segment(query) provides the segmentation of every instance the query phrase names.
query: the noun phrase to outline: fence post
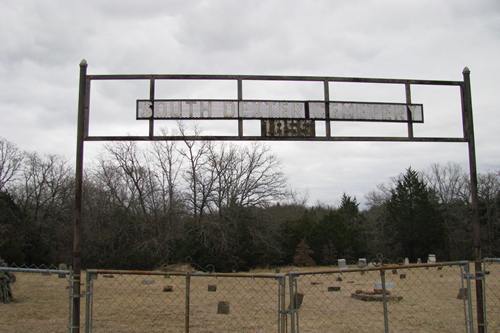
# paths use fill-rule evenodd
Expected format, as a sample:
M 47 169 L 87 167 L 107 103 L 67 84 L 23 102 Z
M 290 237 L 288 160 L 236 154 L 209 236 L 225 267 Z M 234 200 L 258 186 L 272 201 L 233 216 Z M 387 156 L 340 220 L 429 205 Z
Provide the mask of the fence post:
M 190 327 L 190 286 L 191 276 L 189 272 L 188 271 L 186 275 L 185 288 L 185 333 L 189 333 Z
M 482 263 L 483 272 L 482 279 L 483 277 L 482 289 L 483 299 L 482 297 L 483 305 L 483 312 L 484 328 L 484 332 L 487 333 L 488 331 L 488 326 L 487 311 L 486 292 L 486 274 L 484 273 L 487 269 L 486 265 L 487 261 L 483 260 Z
M 86 305 L 85 312 L 85 333 L 91 333 L 92 331 L 92 320 L 93 298 L 93 284 L 94 274 L 90 272 L 86 271 L 86 302 L 85 307 Z M 97 277 L 97 275 L 94 276 Z
M 300 331 L 299 314 L 297 304 L 297 302 L 295 302 L 295 312 L 294 310 L 296 321 L 296 333 L 299 333 Z M 295 295 L 297 295 L 298 291 L 298 281 L 295 276 L 294 279 L 294 285 Z M 293 297 L 296 298 L 296 296 Z
M 282 277 L 277 275 L 276 279 L 278 283 L 277 305 L 278 328 L 277 332 L 279 333 L 283 333 L 283 329 L 282 331 L 283 326 L 282 315 L 283 317 L 282 306 L 283 302 L 282 295 L 282 287 L 283 289 L 282 282 Z
M 296 331 L 295 304 L 295 284 L 294 280 L 295 280 L 293 272 L 288 274 L 289 280 L 289 292 L 290 302 L 289 306 L 288 311 L 290 315 L 291 329 L 291 333 L 299 333 Z
M 468 262 L 462 266 L 464 272 L 462 276 L 462 289 L 464 286 L 463 281 L 465 278 L 466 284 L 466 300 L 464 300 L 465 313 L 466 323 L 466 332 L 470 333 L 474 333 L 473 318 L 472 296 L 471 285 L 471 281 L 470 281 L 473 277 L 470 272 L 470 267 Z
M 387 303 L 386 290 L 385 271 L 384 269 L 380 269 L 380 274 L 382 289 L 383 310 L 384 320 L 384 331 L 385 333 L 389 333 L 389 323 L 388 312 Z
M 68 329 L 69 333 L 73 333 L 72 323 L 73 305 L 73 273 L 71 268 L 67 277 L 68 281 L 69 299 L 69 308 Z
M 280 285 L 280 307 L 279 309 L 281 326 L 280 329 L 280 333 L 285 333 L 287 330 L 287 323 L 286 302 L 286 276 L 281 276 L 279 281 Z

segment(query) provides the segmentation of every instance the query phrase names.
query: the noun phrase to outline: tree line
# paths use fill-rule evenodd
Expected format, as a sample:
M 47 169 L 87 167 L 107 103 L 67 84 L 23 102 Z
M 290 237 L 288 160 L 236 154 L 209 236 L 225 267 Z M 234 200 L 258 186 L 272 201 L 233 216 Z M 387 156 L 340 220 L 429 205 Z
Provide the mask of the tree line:
M 156 142 L 144 149 L 134 143 L 118 143 L 105 146 L 99 157 L 85 168 L 82 234 L 82 260 L 84 267 L 146 269 L 156 268 L 173 263 L 191 263 L 200 269 L 245 270 L 260 266 L 334 264 L 340 257 L 352 262 L 362 256 L 370 260 L 381 255 L 388 261 L 400 261 L 404 257 L 425 259 L 428 253 L 436 253 L 439 260 L 471 259 L 472 250 L 468 174 L 458 164 L 432 165 L 426 170 L 420 171 L 410 168 L 366 195 L 366 204 L 361 208 L 357 198 L 344 193 L 337 207 L 321 205 L 310 206 L 290 189 L 278 159 L 267 146 L 259 144 L 247 145 L 186 141 L 180 142 Z M 60 156 L 21 151 L 15 144 L 0 138 L 0 256 L 9 263 L 26 264 L 44 264 L 71 263 L 72 221 L 74 190 L 74 172 L 70 163 Z M 479 175 L 479 188 L 483 251 L 484 256 L 500 256 L 500 175 L 497 171 Z

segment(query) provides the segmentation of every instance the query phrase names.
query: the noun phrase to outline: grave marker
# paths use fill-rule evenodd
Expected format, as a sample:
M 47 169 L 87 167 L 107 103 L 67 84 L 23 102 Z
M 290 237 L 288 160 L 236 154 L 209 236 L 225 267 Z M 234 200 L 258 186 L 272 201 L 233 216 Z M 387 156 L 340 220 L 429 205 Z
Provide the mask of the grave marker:
M 346 260 L 344 259 L 338 259 L 338 268 L 342 270 L 345 269 L 349 268 L 348 267 L 346 263 Z

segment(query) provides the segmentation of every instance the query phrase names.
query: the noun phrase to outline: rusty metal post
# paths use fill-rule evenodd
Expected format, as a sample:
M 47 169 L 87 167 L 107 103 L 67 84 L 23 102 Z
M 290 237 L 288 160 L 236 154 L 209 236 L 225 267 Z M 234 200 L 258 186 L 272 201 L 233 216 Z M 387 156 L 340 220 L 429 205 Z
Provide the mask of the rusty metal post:
M 279 333 L 285 333 L 287 329 L 286 330 L 287 323 L 286 300 L 286 276 L 280 276 L 278 280 L 278 319 Z
M 288 275 L 289 279 L 289 295 L 290 301 L 289 308 L 291 327 L 291 333 L 298 333 L 296 330 L 295 305 L 295 292 L 294 288 L 295 284 L 295 278 L 293 273 L 289 273 Z
M 151 111 L 151 117 L 149 120 L 149 136 L 151 140 L 154 136 L 154 114 L 155 110 L 154 110 L 155 90 L 155 81 L 154 79 L 150 79 L 150 91 Z
M 68 305 L 69 309 L 68 320 L 68 333 L 72 333 L 72 322 L 73 304 L 72 300 L 73 294 L 73 274 L 72 270 L 69 270 L 69 274 L 65 277 L 68 279 Z
M 295 317 L 295 333 L 300 333 L 299 315 L 298 308 L 297 299 L 298 289 L 298 285 L 297 276 L 294 275 L 293 284 L 294 282 L 294 297 L 293 295 L 294 301 L 294 313 L 293 313 Z
M 240 109 L 240 105 L 243 98 L 242 85 L 242 81 L 243 80 L 239 79 L 237 81 L 237 89 L 238 109 L 237 108 L 238 115 L 238 136 L 239 138 L 243 137 L 243 119 L 241 118 Z
M 383 310 L 384 322 L 384 332 L 387 333 L 389 332 L 389 324 L 388 313 L 387 300 L 387 296 L 385 275 L 385 271 L 386 270 L 382 269 L 380 270 L 380 274 L 382 289 Z
M 324 88 L 325 111 L 325 136 L 327 137 L 331 137 L 331 127 L 329 103 L 330 99 L 329 86 L 329 80 L 328 82 L 327 80 L 323 82 Z
M 281 281 L 278 276 L 277 279 L 278 284 L 277 303 L 277 324 L 278 328 L 277 332 L 280 333 L 282 333 L 282 329 L 281 331 L 282 326 L 281 319 L 282 319 L 281 302 L 281 293 L 282 295 L 281 288 L 282 288 Z
M 80 287 L 81 275 L 81 242 L 80 238 L 81 232 L 82 208 L 83 182 L 83 169 L 84 147 L 85 117 L 85 110 L 87 70 L 87 63 L 84 58 L 80 63 L 79 89 L 78 110 L 77 137 L 76 154 L 75 181 L 75 198 L 74 209 L 73 232 L 73 269 L 74 273 L 73 278 L 73 304 L 72 333 L 80 333 L 80 295 L 81 291 Z
M 97 274 L 87 272 L 86 275 L 86 301 L 85 306 L 86 304 L 85 315 L 85 333 L 91 333 L 92 331 L 93 320 L 92 316 L 93 306 L 93 281 L 96 277 L 97 279 Z
M 466 301 L 464 298 L 464 303 L 466 314 L 465 312 L 466 324 L 466 333 L 474 333 L 473 311 L 472 300 L 471 282 L 471 278 L 473 278 L 473 274 L 471 276 L 469 264 L 467 261 L 461 268 L 461 272 L 463 269 L 461 283 L 463 289 L 465 284 L 463 282 L 465 278 L 466 282 Z
M 185 333 L 189 333 L 190 329 L 190 288 L 191 276 L 189 272 L 186 273 L 185 288 Z
M 414 136 L 413 131 L 413 121 L 412 117 L 413 117 L 409 106 L 407 106 L 407 117 L 408 125 L 407 123 L 408 131 L 408 137 L 412 140 Z M 411 87 L 409 83 L 408 82 L 405 86 L 406 103 L 411 105 Z
M 477 315 L 478 333 L 485 333 L 485 328 L 483 306 L 483 287 L 482 283 L 483 277 L 481 251 L 481 237 L 478 206 L 478 185 L 475 148 L 474 127 L 473 123 L 472 104 L 470 78 L 470 71 L 466 66 L 463 71 L 463 101 L 462 101 L 464 116 L 466 123 L 469 161 L 470 181 L 471 207 L 473 238 L 475 275 L 476 287 Z

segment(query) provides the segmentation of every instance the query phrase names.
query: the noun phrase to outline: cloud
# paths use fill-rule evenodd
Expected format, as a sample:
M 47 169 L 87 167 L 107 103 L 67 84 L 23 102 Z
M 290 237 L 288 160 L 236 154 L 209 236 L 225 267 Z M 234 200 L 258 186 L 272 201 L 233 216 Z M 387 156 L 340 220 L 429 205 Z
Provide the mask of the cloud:
M 89 61 L 89 73 L 209 73 L 288 74 L 445 79 L 460 80 L 462 67 L 471 67 L 478 164 L 480 171 L 498 168 L 500 164 L 497 102 L 500 46 L 500 3 L 494 0 L 465 1 L 398 0 L 366 1 L 282 1 L 278 0 L 240 1 L 159 1 L 147 0 L 139 2 L 128 0 L 97 1 L 5 1 L 0 4 L 0 133 L 23 148 L 61 154 L 71 159 L 74 155 L 76 109 L 78 92 L 78 64 L 83 57 Z M 311 201 L 333 202 L 344 191 L 356 194 L 360 198 L 378 183 L 386 181 L 410 165 L 423 169 L 432 162 L 458 161 L 467 166 L 465 144 L 311 143 L 271 143 L 273 150 L 283 161 L 284 168 L 293 186 L 309 193 Z M 92 119 L 98 131 L 139 132 L 148 127 L 134 120 L 134 100 L 148 95 L 147 82 L 117 84 L 95 83 L 92 92 Z M 416 126 L 416 133 L 438 134 L 461 133 L 454 119 L 458 106 L 456 97 L 439 89 L 421 89 L 413 86 L 414 100 L 424 102 L 427 123 Z M 363 88 L 332 83 L 330 87 L 332 98 L 404 101 L 404 90 L 399 87 L 368 86 Z M 263 85 L 245 84 L 247 96 L 314 98 L 322 97 L 321 85 Z M 162 83 L 161 93 L 165 96 L 201 95 L 212 98 L 234 96 L 235 85 Z M 404 132 L 404 127 L 342 126 L 342 131 Z M 89 160 L 99 145 L 89 145 Z M 212 130 L 221 129 L 219 122 Z

